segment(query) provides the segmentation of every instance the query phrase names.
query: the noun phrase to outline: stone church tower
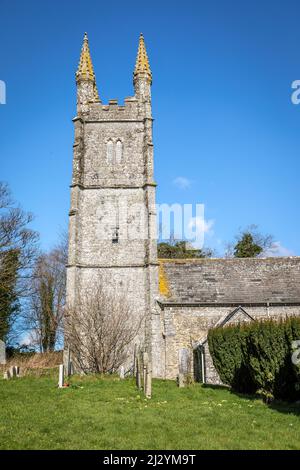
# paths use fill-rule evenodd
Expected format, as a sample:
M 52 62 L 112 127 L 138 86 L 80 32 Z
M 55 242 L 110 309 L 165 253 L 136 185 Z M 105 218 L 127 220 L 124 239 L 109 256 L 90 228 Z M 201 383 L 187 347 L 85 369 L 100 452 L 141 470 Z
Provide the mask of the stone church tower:
M 144 318 L 140 341 L 151 353 L 152 331 L 159 327 L 159 317 L 155 312 L 155 304 L 158 291 L 158 278 L 155 197 L 156 186 L 153 175 L 153 159 L 151 93 L 152 76 L 146 51 L 143 35 L 140 36 L 137 58 L 133 76 L 134 96 L 125 98 L 124 105 L 119 105 L 117 100 L 110 100 L 107 105 L 102 104 L 98 92 L 87 37 L 85 33 L 79 65 L 76 75 L 77 93 L 77 114 L 74 119 L 75 133 L 72 182 L 71 187 L 71 204 L 69 216 L 69 248 L 67 272 L 67 303 L 70 307 L 78 302 L 79 293 L 92 292 L 97 283 L 121 293 L 132 308 L 135 314 Z

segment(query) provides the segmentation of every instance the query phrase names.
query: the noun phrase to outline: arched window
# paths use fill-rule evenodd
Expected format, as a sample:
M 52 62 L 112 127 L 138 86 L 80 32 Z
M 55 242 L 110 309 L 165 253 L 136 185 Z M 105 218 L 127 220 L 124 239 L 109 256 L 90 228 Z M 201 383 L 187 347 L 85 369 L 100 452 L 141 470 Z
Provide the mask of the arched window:
M 120 163 L 122 160 L 123 146 L 121 141 L 119 139 L 116 143 L 116 163 Z
M 112 140 L 109 140 L 107 143 L 107 162 L 109 163 L 113 163 L 114 159 L 114 145 Z

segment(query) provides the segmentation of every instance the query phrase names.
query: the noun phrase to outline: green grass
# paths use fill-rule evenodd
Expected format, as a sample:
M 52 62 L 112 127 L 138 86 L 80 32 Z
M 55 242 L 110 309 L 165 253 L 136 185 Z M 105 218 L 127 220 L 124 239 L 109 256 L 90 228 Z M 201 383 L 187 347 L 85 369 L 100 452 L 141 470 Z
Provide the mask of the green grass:
M 253 398 L 237 396 L 226 389 L 205 387 L 197 384 L 185 389 L 179 389 L 174 382 L 155 380 L 153 384 L 153 399 L 147 400 L 136 389 L 132 379 L 121 381 L 117 378 L 101 378 L 92 376 L 83 378 L 73 377 L 69 389 L 56 389 L 56 377 L 27 377 L 8 381 L 0 380 L 0 449 L 300 449 L 300 405 L 276 404 L 272 408 Z

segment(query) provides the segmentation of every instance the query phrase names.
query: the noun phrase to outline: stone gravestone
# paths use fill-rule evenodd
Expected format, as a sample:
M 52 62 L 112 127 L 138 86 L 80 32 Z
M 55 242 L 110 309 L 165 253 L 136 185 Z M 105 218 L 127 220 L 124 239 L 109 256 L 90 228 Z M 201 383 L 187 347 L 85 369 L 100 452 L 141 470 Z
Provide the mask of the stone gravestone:
M 151 398 L 152 394 L 152 373 L 150 364 L 148 362 L 146 370 L 146 379 L 145 390 L 145 394 L 147 398 Z
M 124 366 L 121 366 L 119 372 L 119 376 L 121 380 L 124 379 L 125 379 L 125 371 Z
M 63 388 L 64 386 L 64 365 L 62 364 L 60 365 L 59 366 L 59 379 L 58 386 L 59 388 Z
M 5 344 L 1 339 L 0 342 L 0 365 L 2 364 L 6 364 L 6 349 Z
M 179 350 L 179 375 L 178 377 L 179 387 L 183 387 L 187 385 L 188 377 L 191 371 L 190 370 L 191 361 L 190 358 L 190 350 L 186 348 L 184 348 Z

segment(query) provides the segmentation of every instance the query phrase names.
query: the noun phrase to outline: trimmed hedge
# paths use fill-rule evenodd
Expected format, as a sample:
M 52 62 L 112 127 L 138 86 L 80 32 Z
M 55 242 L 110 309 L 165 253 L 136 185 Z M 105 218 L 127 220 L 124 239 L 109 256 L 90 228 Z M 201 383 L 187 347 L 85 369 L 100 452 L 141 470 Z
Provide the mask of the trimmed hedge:
M 292 355 L 298 355 L 293 346 L 294 341 L 300 340 L 300 317 L 291 317 L 277 322 L 273 320 L 250 322 L 211 329 L 208 334 L 208 344 L 214 365 L 223 383 L 230 385 L 233 390 L 244 393 L 260 393 L 267 402 L 274 398 L 291 401 L 300 400 L 300 364 L 296 365 L 292 360 Z M 300 363 L 300 353 L 298 358 Z M 298 346 L 300 350 L 300 341 Z
M 252 393 L 256 391 L 256 387 L 247 371 L 247 365 L 244 360 L 243 348 L 244 349 L 247 337 L 247 330 L 242 323 L 237 325 L 224 327 L 220 327 L 210 330 L 208 334 L 208 343 L 213 362 L 222 382 L 229 385 L 235 390 L 239 392 Z

